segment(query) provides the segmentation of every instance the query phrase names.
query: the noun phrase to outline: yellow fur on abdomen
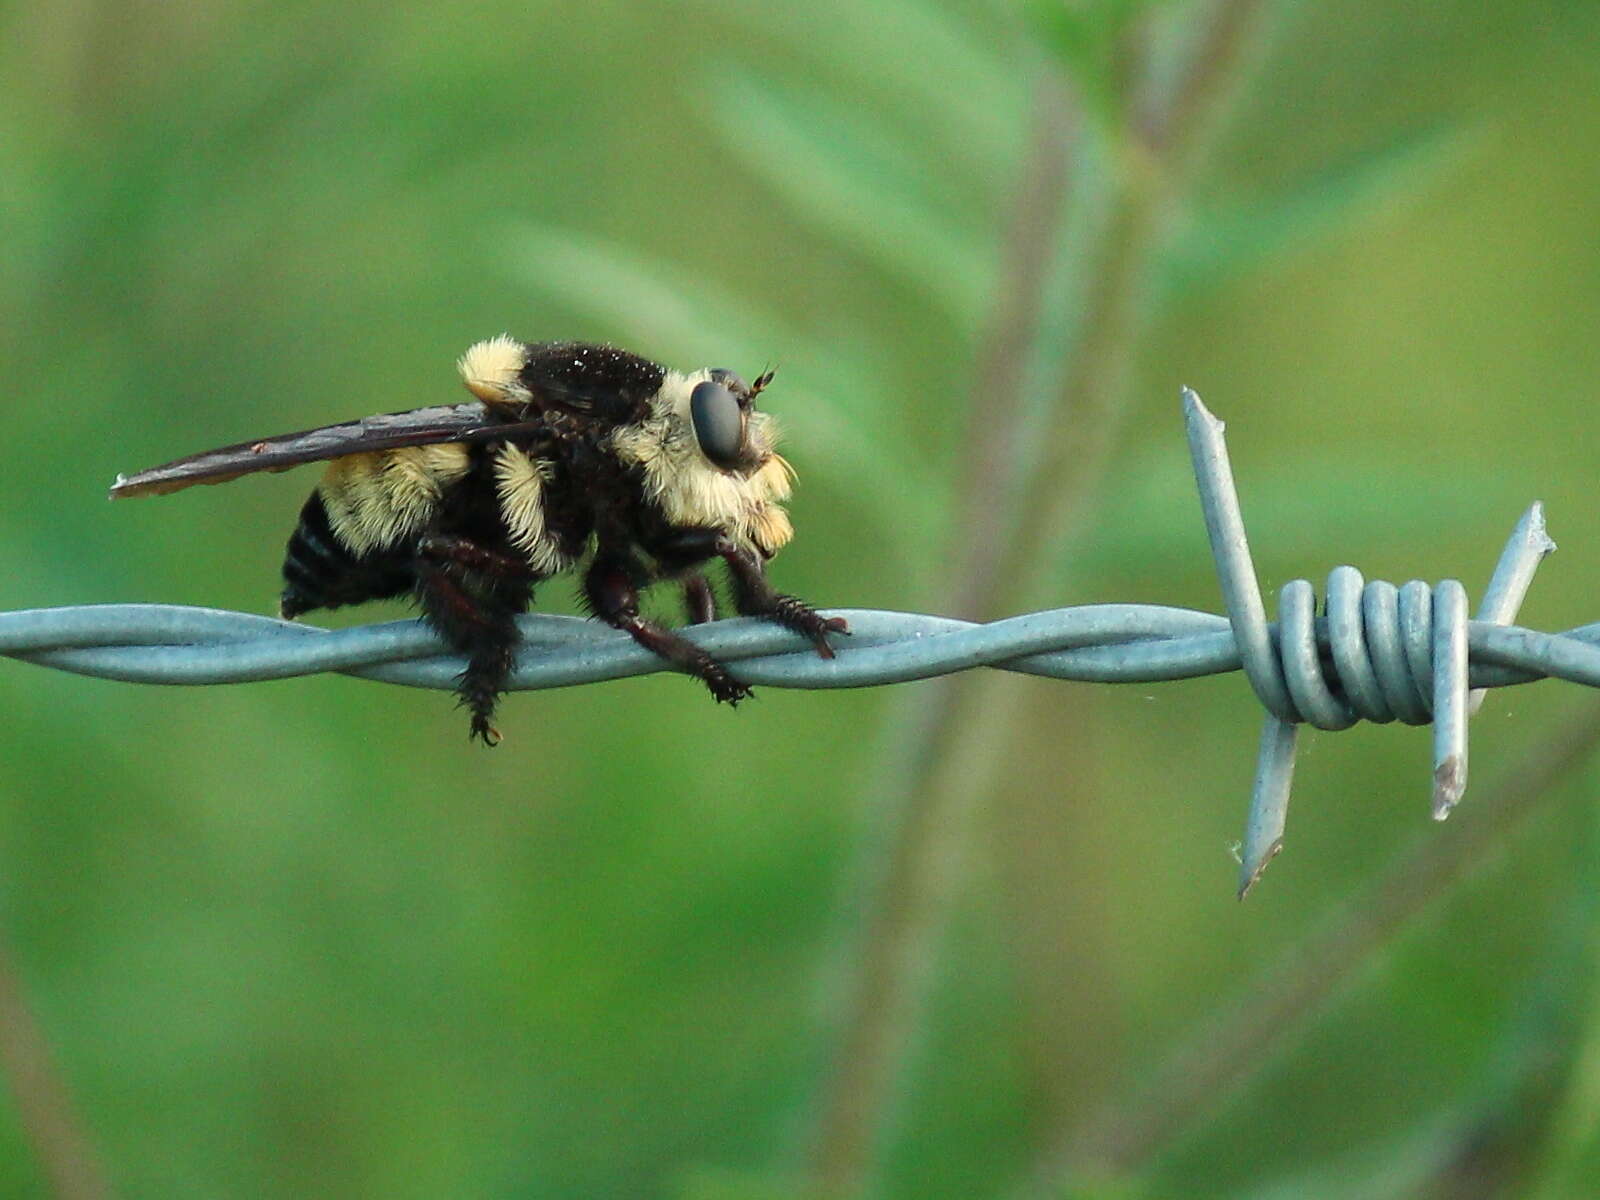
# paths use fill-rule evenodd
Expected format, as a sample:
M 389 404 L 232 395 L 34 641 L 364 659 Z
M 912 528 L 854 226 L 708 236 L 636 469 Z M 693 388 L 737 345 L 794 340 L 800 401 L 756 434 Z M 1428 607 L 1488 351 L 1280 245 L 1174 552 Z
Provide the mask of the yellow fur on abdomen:
M 353 552 L 359 555 L 382 549 L 419 532 L 433 514 L 444 490 L 469 472 L 469 449 L 459 444 L 435 444 L 351 455 L 332 460 L 318 486 L 335 536 Z

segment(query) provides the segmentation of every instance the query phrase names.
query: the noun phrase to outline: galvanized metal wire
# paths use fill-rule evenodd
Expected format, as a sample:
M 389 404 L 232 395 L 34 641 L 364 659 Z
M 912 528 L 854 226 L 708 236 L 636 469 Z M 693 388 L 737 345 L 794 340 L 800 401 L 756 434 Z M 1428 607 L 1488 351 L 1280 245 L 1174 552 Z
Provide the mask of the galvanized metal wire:
M 1077 681 L 1139 683 L 1185 679 L 1242 669 L 1267 713 L 1241 855 L 1241 896 L 1282 845 L 1299 726 L 1342 731 L 1361 720 L 1434 725 L 1433 816 L 1442 820 L 1460 799 L 1467 782 L 1467 721 L 1486 689 L 1553 677 L 1600 688 L 1600 622 L 1552 635 L 1511 625 L 1540 560 L 1553 549 L 1537 502 L 1519 520 L 1471 620 L 1460 582 L 1368 583 L 1354 567 L 1336 567 L 1329 577 L 1321 616 L 1311 582 L 1294 579 L 1279 591 L 1278 620 L 1270 623 L 1255 575 L 1220 423 L 1188 388 L 1182 403 L 1202 507 L 1228 615 L 1155 605 L 1095 604 L 1048 610 L 981 624 L 923 614 L 868 610 L 829 610 L 848 619 L 852 632 L 833 660 L 819 658 L 808 640 L 756 619 L 730 619 L 684 629 L 683 635 L 731 665 L 738 678 L 755 685 L 814 689 L 860 687 L 916 680 L 982 666 Z M 112 604 L 0 612 L 0 654 L 65 671 L 130 682 L 192 685 L 249 682 L 331 672 L 413 687 L 452 689 L 463 665 L 424 624 L 411 619 L 332 631 L 251 614 L 185 606 Z M 526 615 L 520 621 L 524 644 L 509 688 L 516 690 L 571 686 L 671 669 L 625 634 L 572 616 Z

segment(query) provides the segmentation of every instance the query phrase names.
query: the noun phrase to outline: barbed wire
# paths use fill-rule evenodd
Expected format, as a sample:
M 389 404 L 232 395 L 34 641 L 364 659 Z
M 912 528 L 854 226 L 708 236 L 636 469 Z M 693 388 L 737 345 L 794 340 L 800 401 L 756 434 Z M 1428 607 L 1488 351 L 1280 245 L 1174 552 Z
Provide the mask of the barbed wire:
M 1239 895 L 1244 896 L 1282 844 L 1299 725 L 1340 731 L 1362 720 L 1434 725 L 1433 816 L 1443 820 L 1463 795 L 1467 779 L 1467 719 L 1482 701 L 1482 689 L 1555 677 L 1600 688 L 1600 622 L 1552 635 L 1511 625 L 1540 560 L 1553 549 L 1538 502 L 1523 514 L 1500 556 L 1475 619 L 1468 620 L 1466 592 L 1460 582 L 1367 583 L 1353 566 L 1336 567 L 1329 577 L 1321 616 L 1311 582 L 1294 579 L 1279 591 L 1279 620 L 1269 623 L 1249 551 L 1221 422 L 1186 388 L 1182 404 L 1203 513 L 1222 587 L 1226 616 L 1154 604 L 1091 604 L 1037 612 L 982 624 L 917 613 L 841 609 L 852 630 L 832 661 L 818 657 L 810 640 L 755 619 L 737 617 L 680 631 L 752 685 L 814 689 L 862 687 L 911 681 L 983 666 L 1075 681 L 1144 684 L 1243 670 L 1267 713 L 1240 858 Z M 330 630 L 244 613 L 177 605 L 113 604 L 0 612 L 0 654 L 74 673 L 138 683 L 192 685 L 250 682 L 332 672 L 411 687 L 452 689 L 464 664 L 417 619 Z M 674 669 L 624 633 L 575 617 L 534 614 L 519 618 L 523 644 L 509 690 L 563 687 Z

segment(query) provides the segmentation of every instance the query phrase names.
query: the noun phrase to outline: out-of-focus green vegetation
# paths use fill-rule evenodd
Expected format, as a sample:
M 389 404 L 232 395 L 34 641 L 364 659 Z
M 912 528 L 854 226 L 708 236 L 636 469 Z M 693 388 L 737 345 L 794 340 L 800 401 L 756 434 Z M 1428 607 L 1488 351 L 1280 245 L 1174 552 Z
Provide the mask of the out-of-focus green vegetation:
M 1127 600 L 1218 607 L 1175 403 L 1188 382 L 1225 418 L 1265 584 L 1355 561 L 1372 577 L 1483 580 L 1519 511 L 1541 497 L 1562 550 L 1535 585 L 1523 619 L 1545 629 L 1600 619 L 1595 379 L 1600 376 L 1600 27 L 1589 4 L 1261 6 L 1185 163 L 1163 162 L 1132 130 L 1175 93 L 1217 8 L 1194 2 L 1009 6 L 964 0 L 394 6 L 53 0 L 0 11 L 0 341 L 10 453 L 0 479 L 0 607 L 155 599 L 270 612 L 281 550 L 311 472 L 108 507 L 111 476 L 217 443 L 456 397 L 453 356 L 487 334 L 610 339 L 671 363 L 782 367 L 770 396 L 802 480 L 780 584 L 826 605 L 920 609 L 947 603 L 976 375 L 1015 277 L 1005 260 L 1041 96 L 1061 91 L 1069 184 L 1026 367 L 1020 428 L 1039 430 L 1089 352 L 1117 365 L 1082 421 L 1105 450 L 1052 551 L 1050 603 Z M 811 1197 L 841 1028 L 875 1015 L 849 1011 L 885 864 L 904 828 L 882 810 L 922 692 L 766 693 L 734 714 L 670 676 L 508 699 L 499 751 L 470 747 L 448 698 L 333 678 L 211 690 L 141 689 L 0 663 L 0 936 L 100 1168 L 126 1196 L 635 1196 L 727 1200 Z M 1139 688 L 1029 683 L 927 875 L 940 895 L 885 1086 L 863 1113 L 865 1160 L 827 1178 L 889 1197 L 1076 1196 L 1586 1195 L 1600 1165 L 1596 772 L 1582 770 L 1394 935 L 1380 933 L 1209 1096 L 1132 1150 L 1099 1153 L 1154 1103 L 1136 1087 L 1301 945 L 1428 826 L 1425 732 L 1385 728 L 1306 738 L 1287 852 L 1245 906 L 1231 892 L 1259 712 L 1240 677 Z M 1493 693 L 1474 727 L 1474 787 L 1456 822 L 1485 821 L 1493 784 L 1582 701 L 1570 687 Z M 12 1063 L 0 1128 L 0 1195 L 52 1194 L 25 1116 L 39 1081 Z M 1098 340 L 1083 332 L 1129 197 L 1145 207 L 1125 313 Z M 1015 524 L 1052 484 L 1025 471 L 997 511 Z M 1014 453 L 1048 465 L 1053 447 L 1021 438 Z M 543 607 L 570 608 L 567 582 L 545 586 Z

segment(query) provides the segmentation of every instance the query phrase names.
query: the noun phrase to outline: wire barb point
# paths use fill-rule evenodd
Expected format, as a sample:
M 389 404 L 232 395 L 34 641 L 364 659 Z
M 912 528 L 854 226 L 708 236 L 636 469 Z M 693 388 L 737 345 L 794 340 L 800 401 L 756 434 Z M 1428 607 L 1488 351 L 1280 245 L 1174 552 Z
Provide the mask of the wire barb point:
M 1283 844 L 1281 839 L 1270 844 L 1266 849 L 1264 855 L 1256 865 L 1253 870 L 1242 878 L 1237 889 L 1236 897 L 1238 901 L 1243 902 L 1264 873 L 1267 866 L 1282 850 Z
M 1432 814 L 1433 820 L 1441 822 L 1448 818 L 1464 793 L 1466 782 L 1465 763 L 1456 756 L 1449 756 L 1435 769 Z

